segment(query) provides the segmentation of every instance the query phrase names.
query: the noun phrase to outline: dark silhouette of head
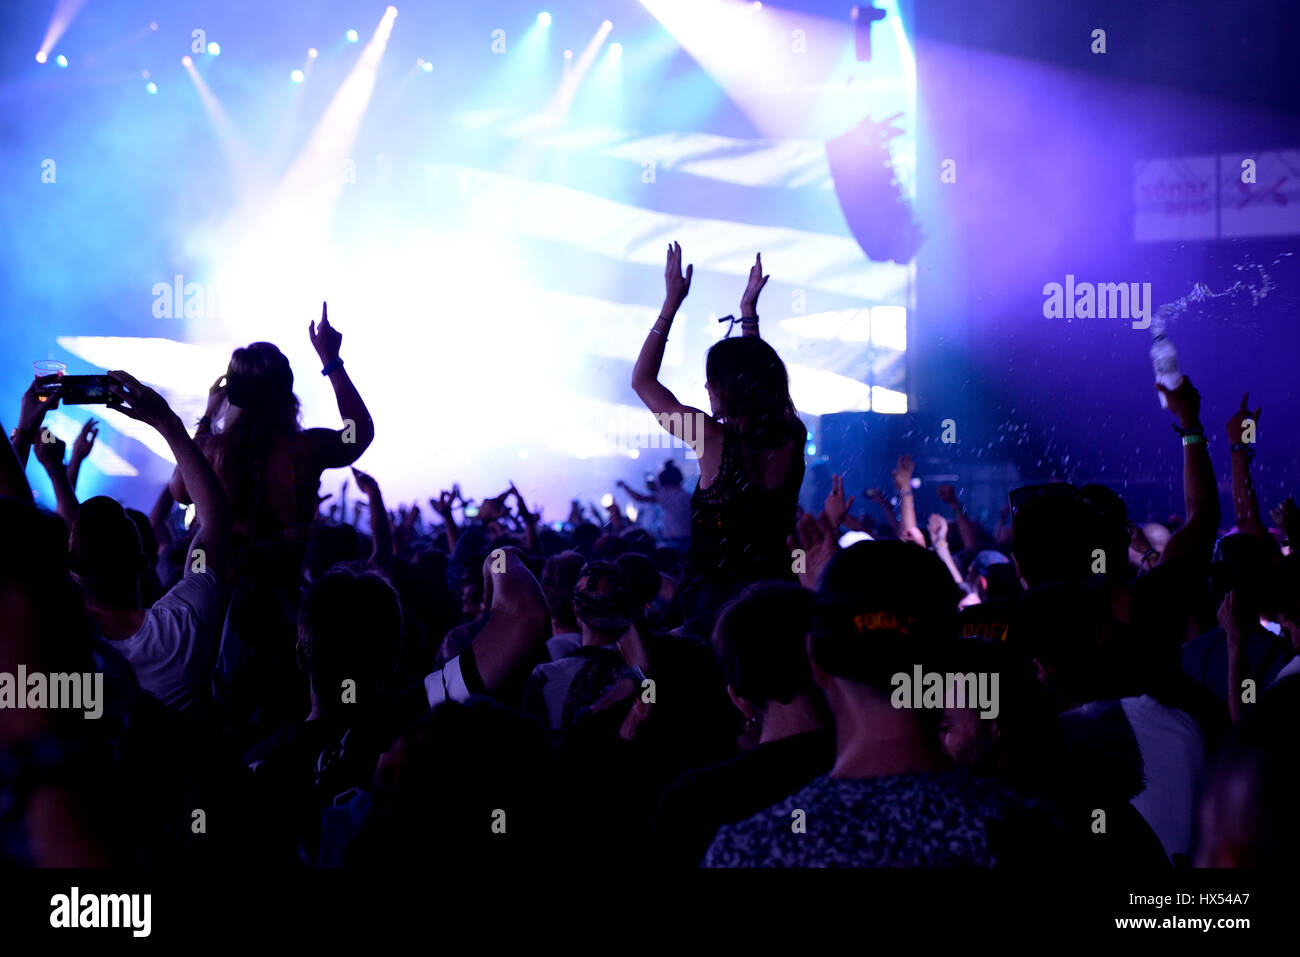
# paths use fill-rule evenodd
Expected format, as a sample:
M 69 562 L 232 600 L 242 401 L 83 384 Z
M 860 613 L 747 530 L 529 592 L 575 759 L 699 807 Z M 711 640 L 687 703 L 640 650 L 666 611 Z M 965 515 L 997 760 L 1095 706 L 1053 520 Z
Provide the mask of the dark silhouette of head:
M 543 568 L 540 582 L 551 612 L 553 621 L 568 632 L 576 633 L 580 628 L 573 610 L 574 590 L 586 560 L 578 552 L 569 550 L 561 552 L 547 559 Z
M 399 650 L 403 619 L 398 593 L 385 576 L 376 570 L 357 565 L 337 565 L 312 585 L 300 605 L 298 621 L 298 646 L 300 663 L 311 679 L 313 694 L 324 709 L 335 708 L 343 701 L 343 681 L 353 680 L 356 705 L 367 707 L 380 702 L 383 685 L 395 667 Z
M 249 519 L 266 506 L 266 458 L 279 442 L 300 429 L 300 404 L 293 390 L 293 374 L 287 359 L 276 346 L 268 342 L 256 342 L 233 352 L 226 375 L 228 408 L 215 428 L 208 450 L 212 463 L 228 492 L 237 518 Z
M 721 339 L 711 347 L 706 358 L 706 384 L 714 417 L 738 428 L 749 444 L 760 447 L 773 448 L 786 444 L 797 432 L 801 437 L 803 428 L 797 417 L 789 391 L 789 379 L 785 365 L 773 348 L 756 336 Z
M 69 570 L 87 600 L 106 607 L 137 608 L 140 602 L 139 581 L 148 564 L 138 528 L 121 504 L 108 496 L 96 496 L 82 503 L 72 527 L 69 540 Z
M 813 593 L 792 583 L 764 582 L 752 585 L 721 609 L 712 636 L 714 650 L 728 684 L 736 696 L 760 708 L 773 701 L 788 705 L 799 694 L 813 694 L 816 690 L 806 652 L 806 640 L 813 622 Z

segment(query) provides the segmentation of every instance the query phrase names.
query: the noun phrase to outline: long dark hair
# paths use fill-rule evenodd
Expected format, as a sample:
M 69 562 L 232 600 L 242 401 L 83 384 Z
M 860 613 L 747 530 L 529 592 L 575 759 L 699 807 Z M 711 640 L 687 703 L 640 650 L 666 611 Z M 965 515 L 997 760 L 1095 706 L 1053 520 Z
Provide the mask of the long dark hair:
M 233 352 L 227 371 L 227 399 L 229 407 L 219 424 L 208 447 L 213 466 L 227 487 L 237 519 L 260 521 L 269 506 L 266 477 L 268 460 L 275 447 L 286 438 L 300 430 L 300 403 L 293 391 L 293 374 L 287 359 L 273 343 L 256 342 Z
M 706 377 L 718 397 L 723 421 L 737 428 L 747 447 L 773 449 L 803 438 L 804 426 L 798 418 L 789 391 L 789 379 L 785 365 L 772 346 L 755 336 L 719 339 L 710 349 L 706 358 Z

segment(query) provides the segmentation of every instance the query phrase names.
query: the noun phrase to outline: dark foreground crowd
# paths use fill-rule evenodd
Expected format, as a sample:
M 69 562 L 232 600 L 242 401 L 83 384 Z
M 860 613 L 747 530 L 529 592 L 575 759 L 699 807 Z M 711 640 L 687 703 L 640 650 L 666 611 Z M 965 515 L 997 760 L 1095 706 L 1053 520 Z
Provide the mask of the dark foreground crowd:
M 637 360 L 632 387 L 670 431 L 704 420 L 691 436 L 701 469 L 693 491 L 672 463 L 647 490 L 627 489 L 656 523 L 574 506 L 568 522 L 544 526 L 516 488 L 473 505 L 455 489 L 432 500 L 432 523 L 415 507 L 390 511 L 374 478 L 352 469 L 361 503 L 322 508 L 321 473 L 354 465 L 376 428 L 340 357 L 341 337 L 324 314 L 309 332 L 337 398 L 342 427 L 302 429 L 288 360 L 269 342 L 237 349 L 192 431 L 148 385 L 114 371 L 110 406 L 156 430 L 174 454 L 177 470 L 149 516 L 103 496 L 77 501 L 77 473 L 96 439 L 93 419 L 68 449 L 42 422 L 59 400 L 58 382 L 33 381 L 0 461 L 0 860 L 17 865 L 458 866 L 484 864 L 602 867 L 621 855 L 665 866 L 1265 866 L 1292 860 L 1299 848 L 1295 734 L 1300 722 L 1300 557 L 1290 553 L 1300 513 L 1289 499 L 1265 524 L 1250 479 L 1257 415 L 1243 406 L 1226 425 L 1234 514 L 1222 515 L 1198 394 L 1189 381 L 1164 393 L 1183 457 L 1183 518 L 1139 525 L 1109 488 L 1055 483 L 1018 489 L 996 531 L 965 514 L 955 488 L 940 490 L 950 514 L 917 521 L 909 456 L 896 463 L 893 494 L 871 493 L 872 513 L 855 513 L 838 480 L 820 514 L 798 512 L 805 444 L 780 357 L 759 336 L 760 260 L 741 299 L 740 334 L 719 340 L 706 357 L 709 412 L 682 405 L 658 379 L 665 344 L 692 277 L 675 245 L 667 251 L 666 300 Z M 52 695 L 59 675 L 94 675 L 103 692 L 78 710 L 33 696 L 34 681 Z M 58 512 L 37 507 L 24 471 L 33 454 L 49 477 Z

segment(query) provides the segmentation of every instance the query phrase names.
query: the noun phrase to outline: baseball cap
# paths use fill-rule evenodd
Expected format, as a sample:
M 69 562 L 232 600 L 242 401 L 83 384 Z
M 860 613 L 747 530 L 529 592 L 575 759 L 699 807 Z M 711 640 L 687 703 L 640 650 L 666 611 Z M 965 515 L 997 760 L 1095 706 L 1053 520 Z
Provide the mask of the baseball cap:
M 626 573 L 618 564 L 606 561 L 592 561 L 583 566 L 574 590 L 574 605 L 578 619 L 594 629 L 605 631 L 625 630 L 631 624 L 632 602 Z
M 957 588 L 942 561 L 935 554 L 912 543 L 880 540 L 860 542 L 838 552 L 824 573 L 814 604 L 813 656 L 818 666 L 832 674 L 875 687 L 888 686 L 890 676 L 921 655 L 940 650 L 956 635 Z

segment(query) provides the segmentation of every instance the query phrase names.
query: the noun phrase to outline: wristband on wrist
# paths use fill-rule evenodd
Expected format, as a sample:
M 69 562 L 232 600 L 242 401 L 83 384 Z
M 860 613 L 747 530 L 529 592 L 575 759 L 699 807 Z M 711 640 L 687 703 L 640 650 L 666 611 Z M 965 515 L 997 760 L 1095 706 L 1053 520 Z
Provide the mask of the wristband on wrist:
M 1249 458 L 1253 458 L 1255 451 L 1254 445 L 1247 443 L 1231 443 L 1230 450 L 1233 453 L 1245 453 Z
M 326 364 L 322 369 L 322 375 L 327 376 L 337 369 L 342 368 L 344 364 L 342 359 L 340 357 L 336 357 Z
M 1181 435 L 1182 444 L 1186 446 L 1205 443 L 1205 435 L 1194 432 L 1187 432 Z

